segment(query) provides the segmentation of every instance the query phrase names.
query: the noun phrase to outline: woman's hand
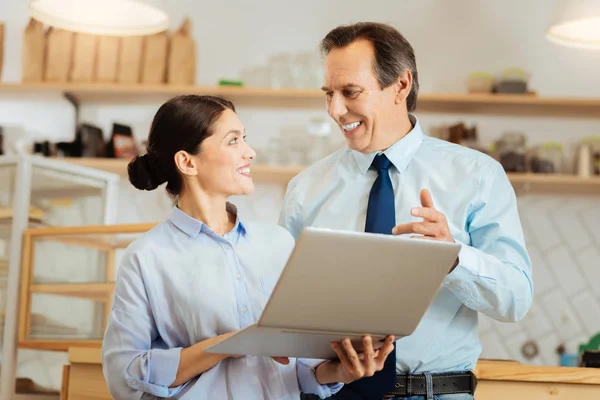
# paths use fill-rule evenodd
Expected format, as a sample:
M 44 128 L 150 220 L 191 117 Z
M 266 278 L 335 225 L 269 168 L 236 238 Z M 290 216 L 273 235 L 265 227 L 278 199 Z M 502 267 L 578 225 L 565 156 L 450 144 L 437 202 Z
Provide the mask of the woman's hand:
M 169 387 L 175 387 L 183 384 L 211 368 L 223 360 L 231 357 L 235 358 L 245 356 L 243 355 L 236 355 L 207 353 L 205 350 L 213 345 L 226 339 L 238 331 L 233 331 L 204 340 L 181 350 L 180 361 L 177 372 L 175 381 Z
M 224 340 L 238 332 L 239 331 L 234 331 L 224 334 L 220 335 L 214 338 L 217 343 Z M 271 357 L 274 361 L 280 364 L 285 365 L 289 365 L 290 361 L 288 357 Z M 231 357 L 233 358 L 237 358 L 244 357 L 244 355 L 235 355 L 224 354 L 220 355 L 223 359 Z

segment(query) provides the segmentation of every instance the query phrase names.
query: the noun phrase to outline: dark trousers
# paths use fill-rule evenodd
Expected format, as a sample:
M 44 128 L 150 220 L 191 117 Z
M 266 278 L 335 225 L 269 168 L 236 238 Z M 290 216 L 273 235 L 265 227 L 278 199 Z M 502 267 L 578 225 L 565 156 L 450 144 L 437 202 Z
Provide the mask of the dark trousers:
M 339 392 L 326 399 L 331 400 L 363 400 L 363 398 L 352 391 L 348 390 L 343 387 Z M 319 396 L 311 394 L 305 394 L 301 393 L 301 400 L 321 400 Z

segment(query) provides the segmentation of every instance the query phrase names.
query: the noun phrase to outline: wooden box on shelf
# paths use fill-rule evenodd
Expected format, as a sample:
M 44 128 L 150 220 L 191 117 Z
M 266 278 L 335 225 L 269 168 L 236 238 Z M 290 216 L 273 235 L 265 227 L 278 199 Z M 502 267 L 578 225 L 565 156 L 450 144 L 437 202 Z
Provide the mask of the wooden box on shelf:
M 102 366 L 101 349 L 97 348 L 90 348 L 72 347 L 68 349 L 68 357 L 69 363 L 63 366 L 63 370 L 61 394 L 61 400 L 87 400 L 92 399 L 97 400 L 112 399 L 103 375 Z
M 32 18 L 30 18 L 29 22 L 24 31 L 22 43 L 22 80 L 25 82 L 42 82 L 44 73 L 44 57 L 46 45 L 45 31 L 44 24 Z
M 116 273 L 119 261 L 128 245 L 139 236 L 152 228 L 156 224 L 132 224 L 130 225 L 110 225 L 43 228 L 34 228 L 26 230 L 23 240 L 22 272 L 20 297 L 18 341 L 19 347 L 24 348 L 59 351 L 67 351 L 69 347 L 100 347 L 108 316 L 111 309 Z

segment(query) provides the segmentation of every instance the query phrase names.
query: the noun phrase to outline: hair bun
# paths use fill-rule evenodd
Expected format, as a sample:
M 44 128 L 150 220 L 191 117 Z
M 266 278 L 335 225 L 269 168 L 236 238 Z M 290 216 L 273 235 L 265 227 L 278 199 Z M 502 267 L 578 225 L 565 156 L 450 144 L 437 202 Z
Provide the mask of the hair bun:
M 150 191 L 156 189 L 158 186 L 167 181 L 167 179 L 162 172 L 154 159 L 146 153 L 144 155 L 136 157 L 129 162 L 128 167 L 128 174 L 130 183 L 139 190 L 145 190 Z

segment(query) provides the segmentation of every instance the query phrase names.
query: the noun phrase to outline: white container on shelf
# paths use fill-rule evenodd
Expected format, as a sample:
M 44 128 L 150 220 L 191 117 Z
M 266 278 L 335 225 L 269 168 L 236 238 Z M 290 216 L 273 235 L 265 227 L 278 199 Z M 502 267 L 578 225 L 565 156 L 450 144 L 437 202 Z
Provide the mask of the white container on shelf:
M 576 171 L 578 176 L 586 178 L 591 176 L 592 169 L 591 156 L 591 149 L 590 145 L 586 143 L 582 143 L 579 148 L 577 160 L 577 169 Z

